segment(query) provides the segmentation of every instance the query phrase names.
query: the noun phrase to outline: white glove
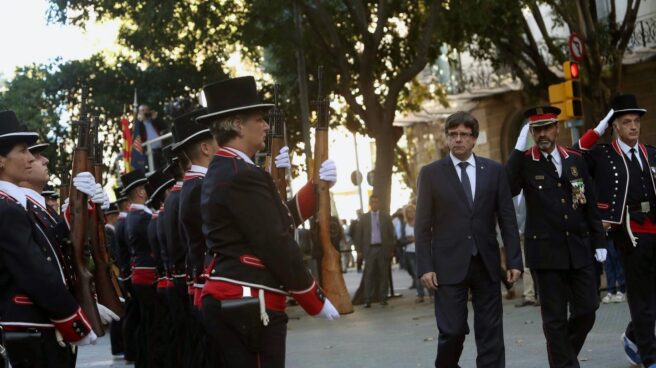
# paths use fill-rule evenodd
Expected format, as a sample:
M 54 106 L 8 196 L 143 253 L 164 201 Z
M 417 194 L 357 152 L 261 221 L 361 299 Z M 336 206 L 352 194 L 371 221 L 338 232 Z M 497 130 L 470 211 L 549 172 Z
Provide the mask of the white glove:
M 104 198 L 105 194 L 100 184 L 95 184 L 95 189 L 94 193 L 90 198 L 92 202 L 96 204 L 101 205 L 104 203 Z
M 66 213 L 66 211 L 69 206 L 69 198 L 66 198 L 64 202 L 61 207 L 61 212 L 62 214 Z
M 340 314 L 339 313 L 329 300 L 329 299 L 326 298 L 322 309 L 318 314 L 313 317 L 318 318 L 323 318 L 327 320 L 335 320 L 340 318 Z
M 286 169 L 291 167 L 290 158 L 288 153 L 290 149 L 286 146 L 285 146 L 280 149 L 279 153 L 275 158 L 275 167 L 279 169 L 283 168 Z
M 606 260 L 607 256 L 607 249 L 601 248 L 599 248 L 595 250 L 595 258 L 598 262 L 602 263 Z
M 90 331 L 85 337 L 75 342 L 72 342 L 73 345 L 78 346 L 82 346 L 92 344 L 90 345 L 95 345 L 98 337 L 97 336 L 93 331 Z
M 515 147 L 516 150 L 523 151 L 526 149 L 526 145 L 528 137 L 529 129 L 529 125 L 527 122 L 522 128 L 519 134 Z
M 593 130 L 600 136 L 602 136 L 607 128 L 608 128 L 610 119 L 611 119 L 614 114 L 614 110 L 610 108 L 610 110 L 607 114 L 598 124 Z
M 330 187 L 334 186 L 337 180 L 337 169 L 335 164 L 333 160 L 328 159 L 322 163 L 319 172 L 319 179 L 325 181 L 330 182 Z
M 97 303 L 97 307 L 100 317 L 102 323 L 104 324 L 108 324 L 112 322 L 113 321 L 119 321 L 120 317 L 117 315 L 115 313 L 105 306 L 99 303 Z
M 96 184 L 94 176 L 89 172 L 82 172 L 78 174 L 73 178 L 73 184 L 76 189 L 85 194 L 90 198 L 93 197 L 96 192 Z
M 106 191 L 103 191 L 103 202 L 101 206 L 101 209 L 104 211 L 109 209 L 110 205 L 110 200 L 108 195 Z

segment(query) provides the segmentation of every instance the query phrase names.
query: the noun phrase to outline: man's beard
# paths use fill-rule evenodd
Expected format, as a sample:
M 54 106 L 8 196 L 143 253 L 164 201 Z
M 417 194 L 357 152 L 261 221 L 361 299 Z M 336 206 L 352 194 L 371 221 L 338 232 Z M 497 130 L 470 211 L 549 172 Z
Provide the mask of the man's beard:
M 550 150 L 553 146 L 554 142 L 549 140 L 539 140 L 537 144 L 540 149 L 540 150 L 545 151 Z

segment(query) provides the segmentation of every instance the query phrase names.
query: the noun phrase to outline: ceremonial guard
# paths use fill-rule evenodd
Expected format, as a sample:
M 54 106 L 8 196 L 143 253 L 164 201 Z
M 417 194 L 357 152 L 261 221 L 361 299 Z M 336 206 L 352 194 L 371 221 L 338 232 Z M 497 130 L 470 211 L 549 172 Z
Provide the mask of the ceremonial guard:
M 41 194 L 45 199 L 48 206 L 53 209 L 58 213 L 59 213 L 59 200 L 60 196 L 58 192 L 56 192 L 52 186 L 48 185 L 46 185 L 43 190 Z
M 27 145 L 33 145 L 39 136 L 35 133 L 27 132 L 19 122 L 13 111 L 1 111 L 0 116 L 0 325 L 10 364 L 14 367 L 70 367 L 75 365 L 75 355 L 69 344 L 84 345 L 95 342 L 96 337 L 81 309 L 69 290 L 71 280 L 67 276 L 67 267 L 61 264 L 62 258 L 57 248 L 44 233 L 33 213 L 28 210 L 31 205 L 18 183 L 29 181 L 35 160 Z
M 104 210 L 104 214 L 106 218 L 105 231 L 107 246 L 111 259 L 111 266 L 112 276 L 118 279 L 120 275 L 116 260 L 117 259 L 116 230 L 115 225 L 119 218 L 119 209 L 116 202 L 111 202 L 108 209 Z M 117 321 L 112 321 L 110 325 L 110 332 L 111 352 L 114 357 L 124 357 L 125 351 L 123 333 L 123 323 L 122 319 Z M 119 282 L 120 297 L 121 297 L 120 301 L 125 311 L 125 293 Z
M 585 133 L 578 143 L 579 147 L 583 152 L 595 182 L 598 200 L 596 206 L 604 224 L 619 253 L 626 280 L 627 299 L 632 320 L 622 337 L 626 354 L 632 363 L 651 368 L 656 367 L 656 338 L 654 333 L 656 314 L 656 279 L 654 269 L 656 262 L 656 190 L 654 178 L 656 174 L 656 147 L 639 143 L 640 131 L 640 121 L 646 110 L 638 106 L 635 96 L 628 94 L 618 96 L 612 100 L 610 113 L 594 128 Z M 611 123 L 616 136 L 609 144 L 595 144 Z
M 527 266 L 535 273 L 540 293 L 544 334 L 546 339 L 550 367 L 579 367 L 578 355 L 595 320 L 595 312 L 599 305 L 594 258 L 601 262 L 606 258 L 605 239 L 601 221 L 596 209 L 593 183 L 581 153 L 556 144 L 559 128 L 557 117 L 561 109 L 549 106 L 531 108 L 524 113 L 529 123 L 521 129 L 517 144 L 508 161 L 507 168 L 512 194 L 517 195 L 523 189 L 527 208 L 525 231 L 525 255 Z M 537 145 L 523 152 L 518 147 L 525 147 L 529 128 Z
M 161 250 L 166 248 L 166 239 L 161 231 L 163 220 L 164 202 L 175 182 L 172 176 L 159 169 L 148 176 L 149 199 L 147 203 L 152 212 L 151 220 L 148 226 L 148 236 L 152 254 L 156 264 L 157 281 L 156 286 L 156 294 L 157 298 L 154 310 L 150 311 L 151 315 L 153 328 L 149 337 L 153 342 L 152 346 L 155 350 L 153 359 L 157 367 L 176 367 L 173 360 L 175 348 L 169 346 L 174 336 L 172 326 L 173 320 L 171 314 L 169 299 L 170 290 L 174 287 L 165 265 L 166 253 Z
M 149 198 L 146 188 L 148 182 L 142 171 L 136 170 L 121 176 L 122 185 L 130 203 L 129 212 L 125 221 L 125 229 L 126 243 L 130 252 L 131 261 L 131 283 L 139 309 L 139 323 L 136 333 L 135 339 L 137 346 L 136 367 L 154 367 L 155 355 L 154 357 L 155 348 L 153 344 L 154 316 L 156 305 L 156 262 L 152 255 L 148 235 L 148 226 L 152 218 L 152 212 L 145 204 Z
M 311 186 L 307 186 L 286 205 L 281 201 L 271 176 L 253 163 L 252 159 L 258 150 L 263 149 L 269 127 L 262 114 L 273 105 L 259 101 L 254 77 L 241 77 L 210 84 L 203 88 L 207 103 L 208 113 L 197 118 L 197 122 L 207 125 L 220 148 L 216 153 L 203 180 L 201 196 L 201 212 L 206 243 L 212 259 L 207 268 L 209 276 L 203 288 L 202 309 L 205 325 L 227 367 L 285 367 L 287 317 L 285 310 L 287 295 L 291 295 L 310 315 L 330 319 L 338 318 L 339 314 L 324 294 L 305 266 L 299 246 L 294 240 L 294 228 L 313 213 L 314 198 Z M 321 175 L 322 180 L 334 181 L 334 176 L 328 177 Z M 330 160 L 321 164 L 335 166 Z

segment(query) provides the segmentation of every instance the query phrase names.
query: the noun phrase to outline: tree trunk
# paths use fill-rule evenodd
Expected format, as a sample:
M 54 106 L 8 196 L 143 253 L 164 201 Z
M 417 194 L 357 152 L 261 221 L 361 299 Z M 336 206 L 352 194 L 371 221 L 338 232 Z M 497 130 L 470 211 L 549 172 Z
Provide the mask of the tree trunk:
M 379 198 L 382 211 L 389 212 L 390 208 L 392 172 L 393 167 L 395 142 L 393 135 L 392 123 L 383 123 L 375 136 L 376 154 L 376 160 L 374 168 L 374 187 L 373 191 Z

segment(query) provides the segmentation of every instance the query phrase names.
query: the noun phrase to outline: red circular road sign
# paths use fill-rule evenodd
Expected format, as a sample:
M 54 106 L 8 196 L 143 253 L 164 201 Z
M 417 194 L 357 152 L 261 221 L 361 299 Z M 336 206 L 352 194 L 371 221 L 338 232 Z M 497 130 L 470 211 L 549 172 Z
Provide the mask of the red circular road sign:
M 584 51 L 585 51 L 583 42 L 579 35 L 573 32 L 569 37 L 568 44 L 570 55 L 572 59 L 578 62 L 583 62 Z

